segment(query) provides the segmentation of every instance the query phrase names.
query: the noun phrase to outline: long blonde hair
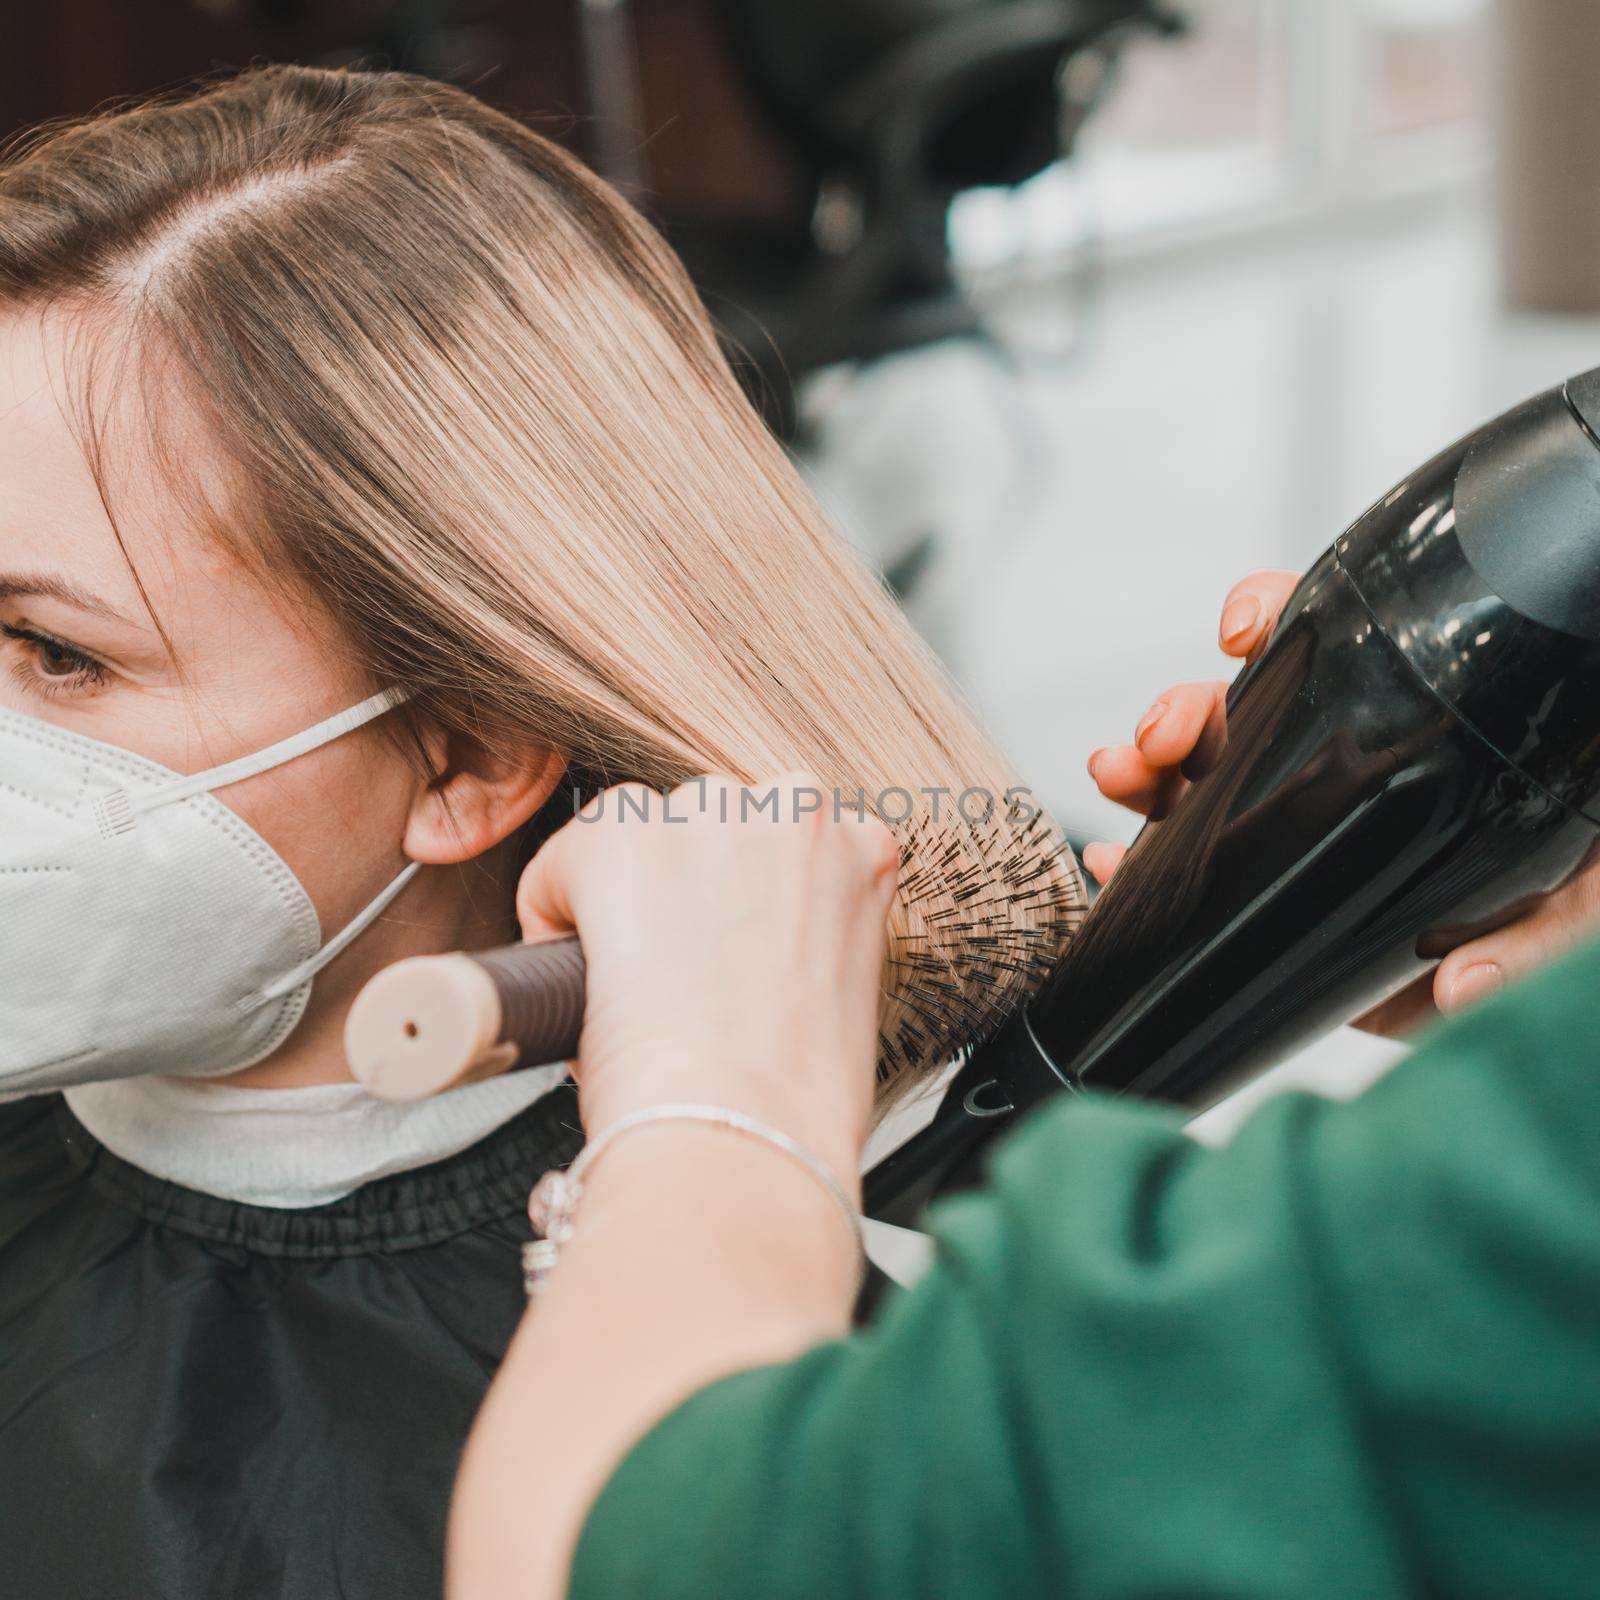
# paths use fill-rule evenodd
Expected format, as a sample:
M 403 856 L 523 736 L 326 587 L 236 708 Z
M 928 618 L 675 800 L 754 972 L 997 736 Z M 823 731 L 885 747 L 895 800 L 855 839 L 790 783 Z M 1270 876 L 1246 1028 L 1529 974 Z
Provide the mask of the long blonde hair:
M 203 505 L 205 528 L 274 583 L 311 590 L 375 680 L 409 687 L 412 712 L 506 752 L 556 744 L 588 787 L 632 778 L 659 787 L 711 770 L 749 779 L 801 767 L 868 801 L 890 788 L 918 796 L 920 820 L 901 828 L 908 890 L 895 905 L 884 993 L 881 1074 L 886 1084 L 918 1075 L 947 1057 L 981 1013 L 1020 997 L 1063 949 L 1084 903 L 1071 853 L 1053 850 L 1002 916 L 1030 940 L 1026 960 L 994 957 L 955 908 L 1006 869 L 981 829 L 928 825 L 926 789 L 941 792 L 949 819 L 963 790 L 1002 795 L 1018 781 L 884 591 L 835 533 L 742 393 L 681 264 L 642 216 L 564 150 L 458 88 L 411 75 L 274 65 L 34 131 L 0 163 L 0 308 L 64 305 L 104 313 L 149 374 L 180 381 L 239 491 L 228 506 Z M 161 459 L 176 489 L 185 466 L 172 452 Z M 146 405 L 155 442 L 163 407 L 153 392 Z

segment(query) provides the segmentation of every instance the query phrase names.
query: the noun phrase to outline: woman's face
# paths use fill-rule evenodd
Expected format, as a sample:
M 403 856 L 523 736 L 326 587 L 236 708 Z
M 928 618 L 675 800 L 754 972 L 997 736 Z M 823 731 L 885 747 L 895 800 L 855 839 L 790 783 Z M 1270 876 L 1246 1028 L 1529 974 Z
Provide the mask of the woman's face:
M 186 774 L 253 752 L 360 701 L 375 689 L 352 668 L 329 620 L 311 603 L 297 608 L 259 586 L 239 563 L 184 531 L 154 474 L 114 464 L 120 546 L 81 448 L 58 402 L 64 351 L 62 326 L 35 316 L 0 316 L 0 705 L 125 749 Z M 362 729 L 278 768 L 217 792 L 217 796 L 278 849 L 317 907 L 325 940 L 352 918 L 403 866 L 407 855 L 442 861 L 450 855 L 416 847 L 417 814 L 434 786 L 389 740 Z M 423 873 L 396 902 L 388 917 L 357 941 L 319 980 L 307 1018 L 280 1058 L 334 1032 L 354 991 L 379 965 L 421 949 L 452 948 L 463 916 L 444 874 Z M 275 1079 L 270 1061 L 250 1081 L 310 1081 L 302 1070 Z

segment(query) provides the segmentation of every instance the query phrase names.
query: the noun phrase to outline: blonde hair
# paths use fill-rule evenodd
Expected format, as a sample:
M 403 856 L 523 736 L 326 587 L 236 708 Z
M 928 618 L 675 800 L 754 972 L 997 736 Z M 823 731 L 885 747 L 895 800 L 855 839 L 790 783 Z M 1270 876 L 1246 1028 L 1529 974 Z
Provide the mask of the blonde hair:
M 554 743 L 589 787 L 630 779 L 662 787 L 711 770 L 749 780 L 801 767 L 848 792 L 942 790 L 949 816 L 964 789 L 1001 795 L 1018 781 L 879 584 L 831 529 L 783 451 L 745 399 L 681 264 L 648 223 L 570 154 L 460 89 L 411 75 L 274 65 L 33 132 L 0 164 L 0 307 L 68 305 L 110 315 L 126 350 L 165 357 L 227 466 L 238 504 L 206 507 L 205 527 L 277 584 L 307 587 L 328 610 L 373 679 L 410 688 L 413 712 L 507 752 Z M 1084 904 L 1076 866 L 1052 830 L 1031 884 L 999 913 L 1028 938 L 1026 961 L 986 953 L 957 908 L 1007 869 L 983 830 L 926 826 L 901 830 L 908 881 L 893 912 L 882 1018 L 884 1083 L 916 1076 L 948 1057 L 981 1010 L 1020 998 L 1062 951 Z M 147 400 L 154 438 L 163 407 Z M 162 458 L 176 485 L 184 463 Z

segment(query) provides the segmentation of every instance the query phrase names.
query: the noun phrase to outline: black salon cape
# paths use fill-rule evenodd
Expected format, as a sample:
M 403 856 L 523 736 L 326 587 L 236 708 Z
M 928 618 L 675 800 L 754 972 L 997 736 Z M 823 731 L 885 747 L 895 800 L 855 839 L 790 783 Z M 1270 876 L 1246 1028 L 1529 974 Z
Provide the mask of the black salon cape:
M 452 1481 L 467 1431 L 524 1306 L 518 1247 L 529 1235 L 526 1195 L 543 1169 L 570 1161 L 581 1140 L 571 1087 L 547 1096 L 473 1148 L 440 1163 L 371 1183 L 341 1201 L 304 1211 L 228 1203 L 151 1177 L 98 1146 L 57 1095 L 0 1104 L 0 1598 L 28 1600 L 437 1600 L 442 1588 L 443 1533 Z

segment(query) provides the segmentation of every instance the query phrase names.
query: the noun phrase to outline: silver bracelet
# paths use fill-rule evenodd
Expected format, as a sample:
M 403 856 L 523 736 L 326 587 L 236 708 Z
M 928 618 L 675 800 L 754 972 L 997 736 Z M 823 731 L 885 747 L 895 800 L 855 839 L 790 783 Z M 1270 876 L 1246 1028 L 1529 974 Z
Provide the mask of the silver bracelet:
M 866 1261 L 860 1215 L 831 1169 L 784 1132 L 732 1108 L 690 1103 L 668 1103 L 639 1110 L 617 1120 L 588 1142 L 566 1170 L 552 1169 L 542 1176 L 531 1193 L 528 1210 L 535 1233 L 543 1236 L 521 1247 L 525 1292 L 531 1297 L 541 1293 L 562 1247 L 574 1234 L 574 1213 L 581 1199 L 585 1175 L 599 1156 L 619 1137 L 639 1127 L 667 1121 L 690 1121 L 722 1127 L 758 1138 L 793 1159 L 824 1187 L 845 1219 L 855 1241 L 857 1260 L 856 1293 L 865 1279 Z

